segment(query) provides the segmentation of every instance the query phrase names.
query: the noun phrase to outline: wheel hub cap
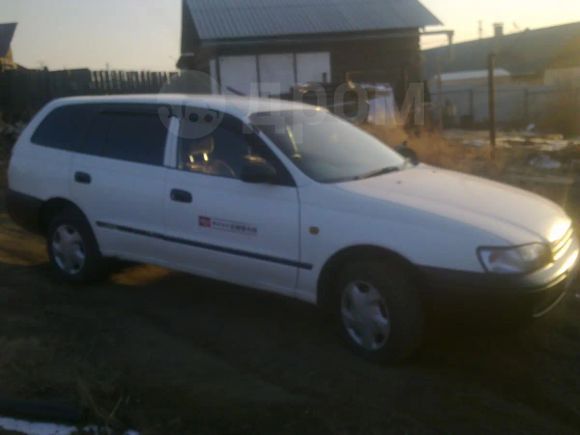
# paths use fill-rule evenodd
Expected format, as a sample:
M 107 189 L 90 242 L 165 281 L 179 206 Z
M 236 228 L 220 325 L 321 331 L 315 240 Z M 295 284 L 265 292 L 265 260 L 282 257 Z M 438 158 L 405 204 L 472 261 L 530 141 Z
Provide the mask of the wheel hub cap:
M 372 351 L 376 351 L 382 348 L 386 343 L 389 337 L 391 324 L 390 317 L 385 300 L 379 291 L 373 285 L 363 282 L 353 282 L 346 287 L 343 293 L 341 311 L 343 323 L 346 330 L 353 341 L 366 350 Z
M 85 265 L 85 252 L 83 240 L 79 232 L 74 228 L 68 225 L 62 225 L 55 231 L 52 242 L 52 249 L 55 261 L 60 269 L 67 274 L 72 275 L 79 273 Z

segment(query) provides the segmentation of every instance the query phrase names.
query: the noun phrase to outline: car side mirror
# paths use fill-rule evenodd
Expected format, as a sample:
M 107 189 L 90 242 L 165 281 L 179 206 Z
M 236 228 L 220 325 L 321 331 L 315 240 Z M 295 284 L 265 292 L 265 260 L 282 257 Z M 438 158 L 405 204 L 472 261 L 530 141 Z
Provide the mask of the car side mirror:
M 277 171 L 272 165 L 262 158 L 256 157 L 248 157 L 242 168 L 240 177 L 242 181 L 247 183 L 260 184 L 274 183 L 277 179 Z
M 420 160 L 416 152 L 411 148 L 410 148 L 405 144 L 404 144 L 397 147 L 396 150 L 401 156 L 408 160 L 411 164 L 416 165 L 420 164 Z

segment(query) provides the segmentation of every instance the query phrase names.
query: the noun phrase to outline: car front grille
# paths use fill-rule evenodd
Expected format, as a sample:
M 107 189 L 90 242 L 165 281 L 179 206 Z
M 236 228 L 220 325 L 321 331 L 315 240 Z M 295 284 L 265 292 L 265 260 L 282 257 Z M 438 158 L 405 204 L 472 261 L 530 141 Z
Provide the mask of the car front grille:
M 533 311 L 533 315 L 538 317 L 542 316 L 555 307 L 565 298 L 567 291 L 567 287 L 569 283 L 568 278 L 555 287 L 547 291 L 536 293 L 532 295 Z
M 561 239 L 557 241 L 552 244 L 552 254 L 555 262 L 556 261 L 560 260 L 568 251 L 574 240 L 574 230 L 572 226 Z

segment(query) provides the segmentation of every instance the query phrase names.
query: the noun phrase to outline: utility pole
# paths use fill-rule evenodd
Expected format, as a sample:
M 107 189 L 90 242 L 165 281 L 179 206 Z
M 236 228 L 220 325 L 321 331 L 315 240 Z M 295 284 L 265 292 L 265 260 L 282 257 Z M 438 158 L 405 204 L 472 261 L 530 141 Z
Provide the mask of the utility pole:
M 490 141 L 492 148 L 492 159 L 496 158 L 495 157 L 496 141 L 496 97 L 495 74 L 496 56 L 493 52 L 489 54 L 488 63 L 488 74 L 489 106 L 489 121 L 490 137 Z
M 443 131 L 444 126 L 443 123 L 443 91 L 442 68 L 442 64 L 440 54 L 437 57 L 437 77 L 436 79 L 438 96 L 437 103 L 437 127 L 439 131 Z

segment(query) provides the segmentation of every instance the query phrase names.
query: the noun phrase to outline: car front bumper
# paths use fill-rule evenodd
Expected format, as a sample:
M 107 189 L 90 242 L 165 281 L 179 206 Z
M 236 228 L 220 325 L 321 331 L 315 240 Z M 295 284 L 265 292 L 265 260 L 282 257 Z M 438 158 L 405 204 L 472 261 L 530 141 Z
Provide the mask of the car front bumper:
M 525 308 L 534 317 L 542 317 L 560 304 L 574 287 L 578 277 L 580 245 L 574 236 L 566 251 L 558 256 L 557 260 L 539 271 L 523 275 L 504 275 L 487 273 L 467 272 L 427 267 L 421 268 L 422 282 L 425 296 L 432 301 L 464 306 L 472 305 L 476 307 L 496 308 Z

